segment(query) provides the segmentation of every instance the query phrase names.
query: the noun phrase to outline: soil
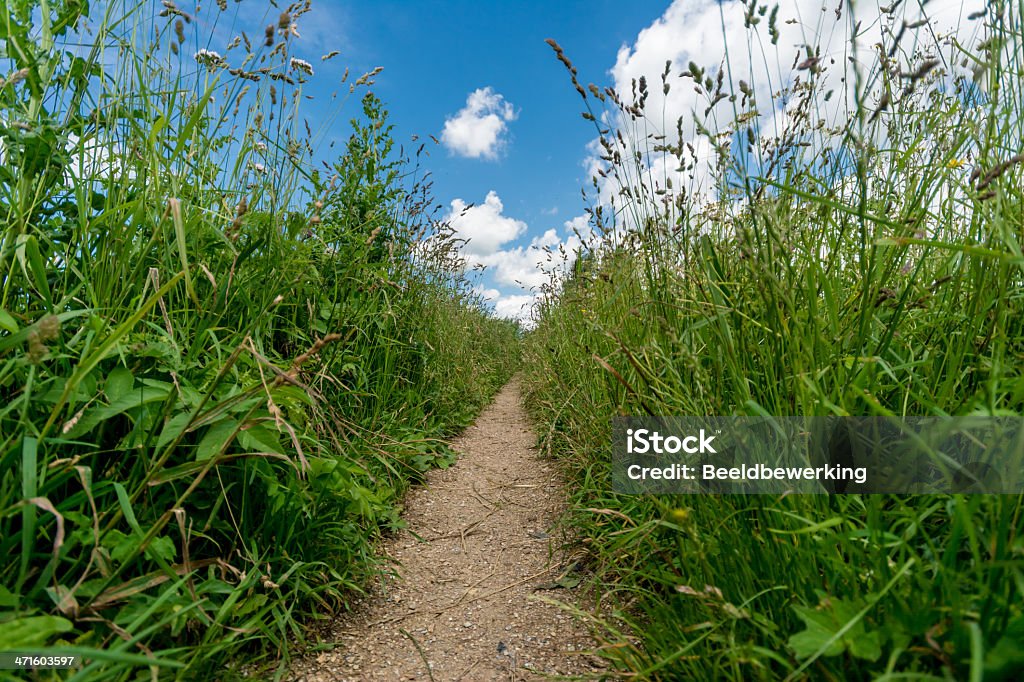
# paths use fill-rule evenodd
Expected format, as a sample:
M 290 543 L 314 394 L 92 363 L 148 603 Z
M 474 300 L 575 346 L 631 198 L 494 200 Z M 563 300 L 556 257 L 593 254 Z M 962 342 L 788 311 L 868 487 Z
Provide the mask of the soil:
M 451 444 L 461 455 L 451 468 L 429 472 L 426 485 L 408 493 L 403 516 L 409 527 L 387 540 L 384 551 L 395 562 L 398 575 L 382 579 L 368 598 L 351 613 L 332 625 L 325 640 L 336 647 L 297 661 L 291 670 L 295 681 L 390 680 L 483 681 L 487 680 L 596 679 L 603 673 L 599 659 L 590 654 L 596 644 L 569 605 L 577 603 L 580 576 L 575 573 L 576 561 L 562 549 L 570 544 L 554 525 L 566 502 L 556 464 L 540 458 L 534 446 L 535 438 L 520 402 L 520 383 L 514 378 L 466 431 Z

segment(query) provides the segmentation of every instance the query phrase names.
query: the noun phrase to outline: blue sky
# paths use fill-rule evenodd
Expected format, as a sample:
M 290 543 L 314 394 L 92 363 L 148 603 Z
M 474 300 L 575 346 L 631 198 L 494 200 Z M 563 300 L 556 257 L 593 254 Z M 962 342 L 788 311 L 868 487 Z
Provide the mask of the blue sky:
M 496 159 L 467 158 L 445 148 L 434 148 L 429 163 L 434 173 L 437 197 L 446 203 L 456 197 L 482 203 L 488 191 L 497 190 L 509 214 L 531 223 L 531 234 L 552 217 L 543 212 L 557 206 L 560 216 L 570 217 L 580 212 L 579 188 L 584 174 L 585 145 L 593 138 L 593 127 L 580 118 L 581 101 L 544 39 L 550 37 L 560 41 L 584 76 L 598 82 L 605 80 L 620 46 L 635 39 L 638 31 L 656 19 L 667 5 L 662 2 L 625 3 L 607 0 L 581 3 L 522 2 L 457 2 L 441 3 L 349 3 L 321 0 L 320 8 L 335 15 L 344 32 L 339 59 L 359 73 L 379 65 L 385 69 L 376 80 L 375 92 L 388 104 L 399 140 L 412 134 L 441 136 L 446 120 L 465 106 L 467 97 L 477 89 L 490 88 L 512 106 L 517 117 L 507 123 L 506 143 Z
M 357 75 L 379 66 L 384 68 L 372 89 L 388 106 L 396 140 L 414 151 L 413 134 L 427 141 L 426 168 L 433 173 L 435 199 L 448 211 L 472 203 L 483 206 L 474 223 L 461 226 L 471 242 L 467 249 L 487 261 L 480 287 L 505 315 L 519 315 L 540 275 L 518 276 L 534 266 L 539 253 L 527 247 L 553 228 L 560 240 L 568 239 L 565 223 L 584 214 L 580 190 L 589 177 L 585 165 L 595 128 L 580 117 L 581 101 L 545 39 L 555 38 L 577 65 L 582 82 L 607 83 L 619 49 L 634 42 L 639 31 L 656 20 L 669 4 L 664 2 L 598 0 L 587 2 L 347 2 L 339 0 L 314 0 L 313 11 L 299 19 L 300 39 L 293 43 L 293 52 L 320 68 L 320 54 L 335 48 L 342 53 L 326 64 L 338 75 L 347 67 Z M 347 102 L 326 134 L 340 150 L 348 136 L 347 120 L 359 112 L 355 96 Z M 306 89 L 324 104 L 335 81 L 320 70 Z M 474 121 L 493 113 L 501 129 L 497 136 L 489 136 L 487 125 L 474 125 Z M 458 116 L 473 93 L 482 107 Z M 434 146 L 428 134 L 445 142 Z M 314 117 L 320 106 L 310 101 Z

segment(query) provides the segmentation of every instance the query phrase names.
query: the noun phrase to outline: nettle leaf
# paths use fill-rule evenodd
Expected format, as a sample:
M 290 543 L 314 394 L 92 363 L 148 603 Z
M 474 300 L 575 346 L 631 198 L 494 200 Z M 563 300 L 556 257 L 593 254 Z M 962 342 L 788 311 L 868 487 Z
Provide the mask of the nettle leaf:
M 132 557 L 141 545 L 144 535 L 140 532 L 134 532 L 128 535 L 117 529 L 112 529 L 103 536 L 102 543 L 104 547 L 108 549 L 112 561 L 119 564 Z M 169 537 L 156 537 L 148 544 L 143 553 L 147 559 L 160 562 L 172 562 L 176 556 L 176 545 Z
M 122 563 L 135 552 L 141 543 L 141 538 L 135 534 L 128 535 L 117 529 L 111 529 L 104 534 L 102 540 L 102 545 L 109 551 L 111 559 L 118 564 Z
M 882 650 L 883 638 L 882 633 L 878 631 L 870 632 L 863 632 L 863 628 L 859 624 L 853 628 L 861 627 L 862 631 L 850 643 L 850 653 L 855 657 L 870 661 L 876 661 L 882 656 Z
M 794 605 L 793 608 L 797 615 L 805 623 L 805 629 L 791 636 L 788 641 L 788 645 L 794 652 L 798 659 L 808 658 L 818 652 L 832 637 L 838 629 L 829 614 L 810 607 L 798 606 Z M 822 654 L 826 656 L 835 656 L 841 654 L 845 648 L 842 640 L 837 640 L 827 647 Z

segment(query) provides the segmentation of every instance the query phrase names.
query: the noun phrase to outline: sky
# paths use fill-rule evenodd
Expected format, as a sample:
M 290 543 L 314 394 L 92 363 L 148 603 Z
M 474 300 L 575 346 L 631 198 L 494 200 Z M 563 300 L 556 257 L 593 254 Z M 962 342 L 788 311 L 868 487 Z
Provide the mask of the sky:
M 547 260 L 545 249 L 573 253 L 588 230 L 582 190 L 598 166 L 595 125 L 581 118 L 582 101 L 545 39 L 555 39 L 577 68 L 579 81 L 629 92 L 632 80 L 645 75 L 653 85 L 647 111 L 664 112 L 664 120 L 689 119 L 685 131 L 700 165 L 675 184 L 706 192 L 716 159 L 691 120 L 692 112 L 705 110 L 706 95 L 694 94 L 692 81 L 675 80 L 671 92 L 662 93 L 659 77 L 668 61 L 677 80 L 691 62 L 727 73 L 727 90 L 737 92 L 742 80 L 760 103 L 752 125 L 763 140 L 785 127 L 789 111 L 773 94 L 811 72 L 840 93 L 813 113 L 829 127 L 843 121 L 849 110 L 854 79 L 843 79 L 845 64 L 869 65 L 877 62 L 877 44 L 890 44 L 900 26 L 913 25 L 898 42 L 897 63 L 915 53 L 938 58 L 951 73 L 960 67 L 945 55 L 953 38 L 969 47 L 982 33 L 984 0 L 895 0 L 856 2 L 851 16 L 846 0 L 780 0 L 773 45 L 767 20 L 776 3 L 752 4 L 759 26 L 747 27 L 751 3 L 738 0 L 603 0 L 543 2 L 521 0 L 420 2 L 400 1 L 312 0 L 312 9 L 298 18 L 289 54 L 307 61 L 317 73 L 303 87 L 305 115 L 321 141 L 318 157 L 342 152 L 350 133 L 348 119 L 359 115 L 358 93 L 341 104 L 331 98 L 347 68 L 354 76 L 382 67 L 371 88 L 389 111 L 395 140 L 409 152 L 426 142 L 425 170 L 431 172 L 433 198 L 465 244 L 461 251 L 469 266 L 484 266 L 476 287 L 500 315 L 526 320 L 539 286 L 549 279 L 539 264 Z M 199 10 L 192 0 L 176 4 L 198 18 L 193 30 L 210 49 L 219 49 L 218 40 L 243 30 L 257 39 L 268 22 L 275 24 L 282 8 L 263 0 L 202 2 Z M 734 119 L 734 104 L 725 99 L 708 108 L 703 124 L 715 133 Z M 809 45 L 818 47 L 820 63 L 809 71 L 797 68 Z M 671 159 L 648 158 L 645 162 L 668 178 Z M 335 50 L 340 54 L 326 62 L 320 57 Z M 618 121 L 608 118 L 601 122 L 614 128 Z M 230 9 L 219 14 L 217 3 Z
M 309 62 L 319 64 L 319 52 L 337 48 L 342 53 L 330 62 L 335 69 L 347 67 L 357 74 L 382 66 L 372 88 L 388 108 L 396 139 L 412 151 L 426 140 L 428 156 L 423 165 L 432 173 L 434 197 L 467 243 L 463 251 L 470 263 L 485 265 L 478 287 L 501 316 L 526 317 L 536 287 L 548 278 L 536 265 L 546 257 L 539 247 L 578 244 L 568 224 L 586 229 L 581 187 L 590 179 L 586 163 L 595 127 L 581 118 L 582 102 L 545 39 L 555 38 L 571 57 L 585 82 L 606 83 L 619 50 L 635 41 L 639 32 L 660 17 L 667 2 L 598 0 L 586 2 L 347 2 L 340 0 L 314 0 L 313 11 L 300 19 L 299 32 L 310 40 Z M 344 108 L 329 136 L 342 145 L 349 134 L 343 122 L 355 114 L 358 103 L 352 100 Z
M 884 39 L 884 27 L 920 24 L 901 40 L 907 54 L 939 46 L 952 35 L 967 43 L 977 35 L 983 0 L 859 2 L 851 18 L 842 0 L 781 0 L 777 22 L 778 44 L 770 45 L 764 9 L 757 37 L 744 24 L 745 4 L 736 0 L 537 2 L 350 2 L 342 0 L 314 0 L 314 10 L 302 18 L 299 30 L 309 42 L 311 64 L 317 50 L 340 49 L 336 62 L 359 73 L 383 66 L 373 88 L 389 109 L 397 140 L 414 149 L 413 135 L 430 141 L 425 166 L 433 174 L 433 195 L 465 244 L 463 254 L 470 265 L 485 265 L 478 288 L 500 315 L 526 319 L 538 288 L 548 277 L 537 265 L 547 259 L 544 249 L 574 251 L 580 244 L 574 232 L 588 233 L 581 188 L 589 184 L 595 165 L 595 127 L 581 118 L 582 102 L 545 39 L 555 39 L 578 69 L 579 81 L 629 91 L 631 80 L 645 74 L 654 84 L 668 60 L 681 73 L 691 60 L 715 70 L 728 59 L 732 89 L 745 76 L 762 102 L 800 74 L 793 68 L 806 45 L 820 45 L 823 63 L 872 63 L 877 55 L 874 44 Z M 675 88 L 669 95 L 654 87 L 653 110 L 665 110 L 668 121 L 702 107 L 690 87 Z M 760 112 L 760 131 L 767 136 L 786 124 L 786 108 L 781 106 Z M 837 97 L 832 105 L 815 113 L 830 125 L 845 117 L 848 98 Z M 819 75 L 843 92 L 853 87 L 837 68 L 823 68 Z M 327 134 L 341 144 L 347 137 L 345 126 L 337 126 Z M 711 168 L 713 154 L 698 145 L 697 152 Z M 689 178 L 690 186 L 707 178 Z

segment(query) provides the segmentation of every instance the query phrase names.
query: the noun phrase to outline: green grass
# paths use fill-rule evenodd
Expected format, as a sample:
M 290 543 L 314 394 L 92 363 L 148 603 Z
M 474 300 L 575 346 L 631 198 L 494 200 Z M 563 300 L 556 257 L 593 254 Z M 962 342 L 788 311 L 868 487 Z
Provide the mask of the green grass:
M 570 519 L 590 553 L 599 608 L 595 619 L 613 669 L 641 679 L 1014 679 L 1024 673 L 1024 521 L 1020 496 L 624 496 L 610 492 L 611 418 L 616 415 L 1020 415 L 1024 406 L 1024 183 L 1021 163 L 1022 66 L 1018 47 L 1024 28 L 1018 6 L 996 4 L 988 13 L 991 40 L 987 50 L 969 56 L 953 45 L 927 45 L 906 57 L 914 67 L 930 48 L 952 63 L 971 57 L 1001 89 L 980 90 L 970 79 L 933 72 L 879 113 L 878 91 L 907 84 L 877 63 L 859 75 L 858 98 L 847 119 L 825 129 L 812 125 L 825 94 L 812 73 L 791 101 L 798 114 L 769 143 L 744 133 L 757 104 L 735 93 L 735 117 L 731 151 L 698 110 L 695 128 L 721 161 L 710 194 L 691 193 L 688 139 L 628 95 L 578 87 L 603 142 L 606 165 L 594 184 L 607 202 L 593 207 L 592 222 L 600 239 L 541 306 L 524 355 L 529 395 L 545 448 L 566 462 L 574 505 Z M 709 101 L 722 91 L 711 69 L 690 65 L 705 81 Z M 663 154 L 681 174 L 657 172 Z
M 465 425 L 517 366 L 517 326 L 491 318 L 477 300 L 431 207 L 428 186 L 416 162 L 394 153 L 385 107 L 369 90 L 372 73 L 353 82 L 350 99 L 334 108 L 355 109 L 351 139 L 327 167 L 314 165 L 311 152 L 322 135 L 305 124 L 298 106 L 308 74 L 291 61 L 289 27 L 304 11 L 295 6 L 256 41 L 241 36 L 205 66 L 193 57 L 233 16 L 212 4 L 197 18 L 116 2 L 92 7 L 89 33 L 69 30 L 90 8 L 84 3 L 19 0 L 2 19 L 4 76 L 0 90 L 0 213 L 0 585 L 0 647 L 80 653 L 87 662 L 70 679 L 203 679 L 234 676 L 241 665 L 279 670 L 311 619 L 337 613 L 383 566 L 374 551 L 381 533 L 400 526 L 395 504 L 410 482 L 454 457 L 442 439 Z

